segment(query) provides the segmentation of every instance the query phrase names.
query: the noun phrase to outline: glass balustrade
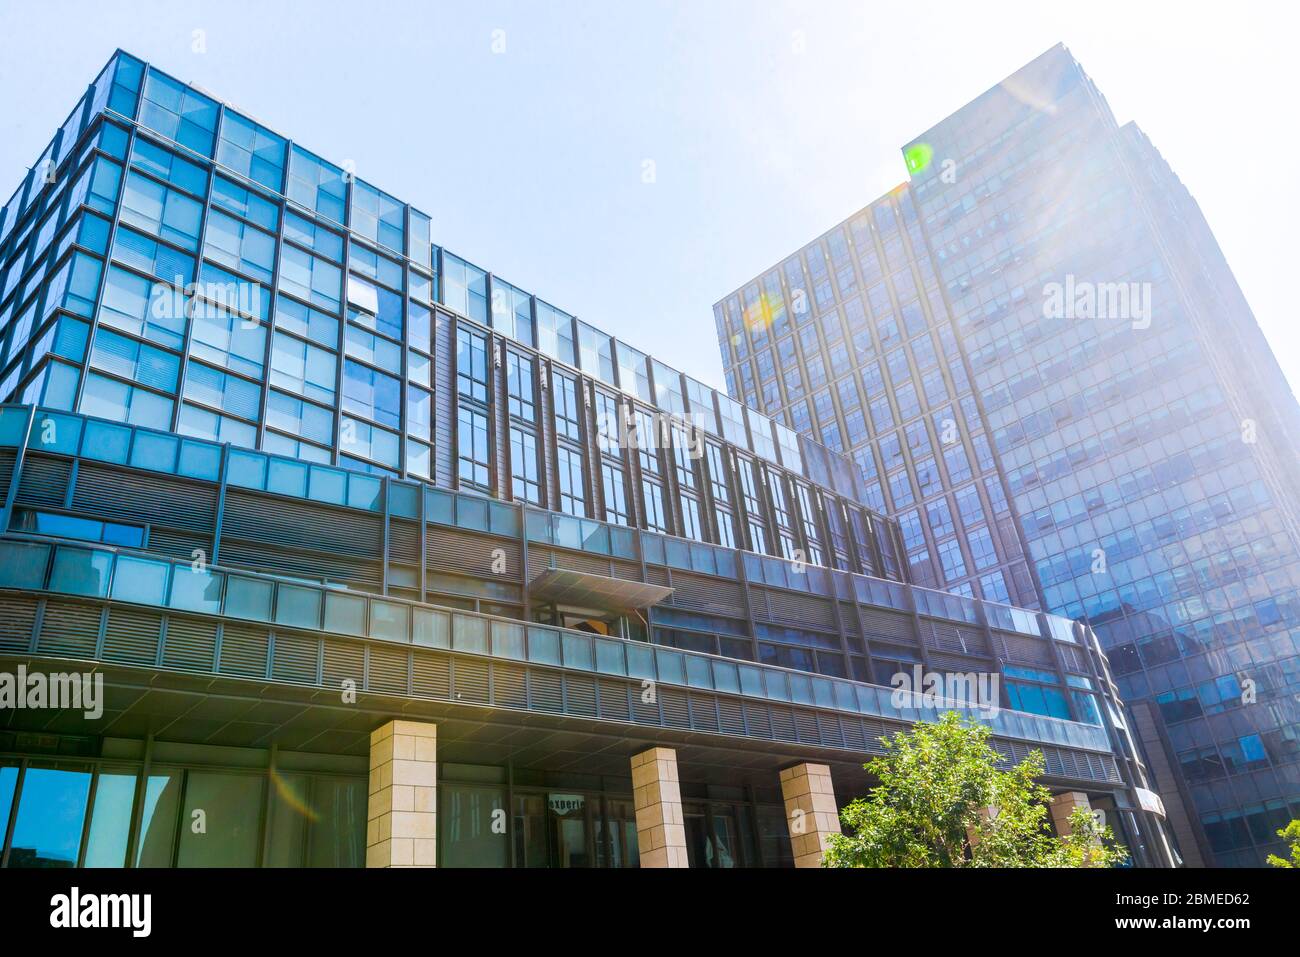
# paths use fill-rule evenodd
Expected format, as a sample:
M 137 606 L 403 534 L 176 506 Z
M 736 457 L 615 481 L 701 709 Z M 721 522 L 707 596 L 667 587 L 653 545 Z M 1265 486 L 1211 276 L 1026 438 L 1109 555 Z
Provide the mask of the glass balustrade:
M 210 566 L 202 567 L 122 549 L 42 542 L 12 535 L 0 540 L 0 588 L 40 590 L 255 621 L 297 629 L 320 631 L 519 661 L 898 720 L 937 720 L 939 708 L 896 707 L 893 689 L 637 642 L 325 587 Z M 1004 710 L 986 712 L 957 705 L 951 708 L 991 727 L 998 735 L 1100 751 L 1111 750 L 1104 730 L 1094 726 Z

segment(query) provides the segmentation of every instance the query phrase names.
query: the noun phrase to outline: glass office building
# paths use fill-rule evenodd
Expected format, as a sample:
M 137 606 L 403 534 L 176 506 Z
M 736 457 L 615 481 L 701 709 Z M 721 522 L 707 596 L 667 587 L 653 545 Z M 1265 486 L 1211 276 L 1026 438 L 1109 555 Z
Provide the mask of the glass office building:
M 857 461 L 869 504 L 898 520 L 911 581 L 963 595 L 1039 608 L 1088 622 L 1102 641 L 1155 773 L 1184 857 L 1190 863 L 1257 865 L 1278 848 L 1275 830 L 1300 813 L 1300 680 L 1296 480 L 1300 432 L 1298 406 L 1195 202 L 1141 131 L 1119 124 L 1070 53 L 1059 45 L 904 147 L 910 180 L 719 302 L 715 314 L 730 394 Z
M 993 709 L 970 709 L 1009 760 L 1042 750 L 1052 791 L 1105 811 L 1139 865 L 1172 863 L 1164 822 L 1095 634 L 1082 624 L 986 596 L 944 594 L 910 576 L 898 525 L 873 507 L 870 486 L 846 458 L 434 244 L 430 217 L 199 91 L 119 52 L 94 82 L 0 215 L 0 675 L 84 674 L 104 681 L 98 708 L 48 700 L 0 713 L 0 826 L 3 866 L 392 866 L 776 866 L 820 859 L 787 822 L 806 782 L 824 779 L 841 802 L 870 785 L 861 767 L 883 734 L 935 716 L 935 708 L 898 707 L 887 685 L 900 670 L 995 675 L 1002 685 Z

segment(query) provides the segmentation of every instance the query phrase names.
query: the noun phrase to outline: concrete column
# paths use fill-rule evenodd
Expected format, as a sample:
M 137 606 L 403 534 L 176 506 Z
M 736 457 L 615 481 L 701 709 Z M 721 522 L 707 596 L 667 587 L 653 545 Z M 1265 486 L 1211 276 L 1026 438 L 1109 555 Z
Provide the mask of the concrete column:
M 1076 808 L 1082 808 L 1091 812 L 1091 805 L 1086 793 L 1075 791 L 1069 791 L 1054 796 L 1050 804 L 1050 814 L 1055 831 L 1060 836 L 1068 836 L 1073 832 L 1069 820 Z
M 780 779 L 796 867 L 820 867 L 831 835 L 841 833 L 829 767 L 821 764 L 804 763 L 781 771 Z
M 986 806 L 979 809 L 978 813 L 981 823 L 986 825 L 996 817 L 997 811 L 995 807 L 991 806 Z M 972 851 L 980 841 L 980 833 L 975 827 L 968 827 L 966 832 L 967 842 Z
M 434 724 L 394 719 L 371 733 L 370 743 L 366 867 L 436 867 L 436 728 Z
M 656 747 L 633 756 L 631 762 L 640 865 L 645 868 L 687 868 L 688 860 L 680 788 L 675 749 Z

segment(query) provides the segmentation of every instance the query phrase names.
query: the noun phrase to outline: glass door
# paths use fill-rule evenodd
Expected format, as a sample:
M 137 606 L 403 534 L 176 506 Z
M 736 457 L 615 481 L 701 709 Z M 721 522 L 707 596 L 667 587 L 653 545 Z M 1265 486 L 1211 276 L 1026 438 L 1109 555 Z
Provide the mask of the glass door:
M 515 867 L 583 868 L 593 866 L 590 814 L 590 803 L 584 794 L 554 792 L 524 793 L 516 792 L 514 800 L 515 852 Z
M 589 849 L 588 803 L 584 795 L 551 792 L 547 796 L 547 802 L 550 825 L 548 830 L 551 838 L 551 866 L 565 868 L 584 868 L 592 866 L 592 859 Z
M 598 824 L 597 844 L 600 866 L 620 868 L 639 867 L 639 849 L 634 807 L 631 801 L 616 799 L 607 799 L 605 803 L 605 814 Z

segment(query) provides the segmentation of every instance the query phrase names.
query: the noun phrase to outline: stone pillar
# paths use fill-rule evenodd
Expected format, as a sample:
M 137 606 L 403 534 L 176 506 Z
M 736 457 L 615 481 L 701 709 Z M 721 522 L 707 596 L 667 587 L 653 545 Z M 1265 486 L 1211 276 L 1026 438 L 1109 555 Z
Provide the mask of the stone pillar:
M 983 807 L 978 810 L 978 815 L 982 825 L 988 825 L 997 815 L 997 809 L 991 805 Z M 966 834 L 968 846 L 973 850 L 980 841 L 980 833 L 975 827 L 968 827 Z
M 1086 793 L 1075 791 L 1069 791 L 1054 796 L 1050 804 L 1050 814 L 1055 831 L 1058 835 L 1063 837 L 1072 834 L 1072 829 L 1069 820 L 1076 808 L 1082 808 L 1091 812 L 1091 805 Z
M 436 728 L 434 724 L 394 719 L 371 733 L 366 852 L 366 867 L 436 867 Z
M 830 836 L 841 832 L 829 767 L 821 764 L 804 763 L 781 771 L 780 779 L 796 867 L 820 867 Z
M 645 868 L 687 868 L 688 860 L 680 788 L 675 749 L 655 747 L 633 756 L 631 762 L 640 865 Z

